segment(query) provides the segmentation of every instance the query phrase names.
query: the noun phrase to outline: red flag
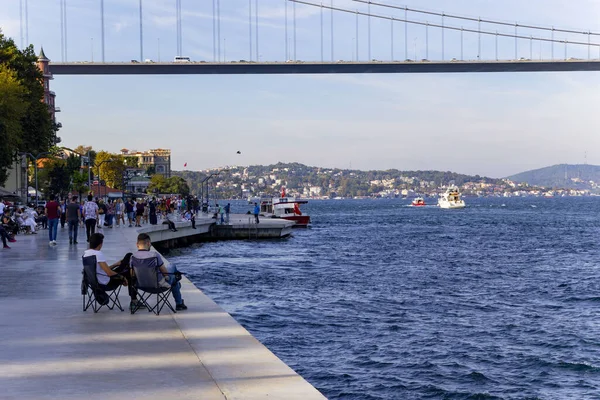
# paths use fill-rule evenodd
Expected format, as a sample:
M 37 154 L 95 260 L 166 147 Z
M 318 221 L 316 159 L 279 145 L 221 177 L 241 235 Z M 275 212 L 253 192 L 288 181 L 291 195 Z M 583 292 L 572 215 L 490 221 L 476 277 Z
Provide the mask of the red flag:
M 187 167 L 187 161 L 184 165 L 184 168 Z

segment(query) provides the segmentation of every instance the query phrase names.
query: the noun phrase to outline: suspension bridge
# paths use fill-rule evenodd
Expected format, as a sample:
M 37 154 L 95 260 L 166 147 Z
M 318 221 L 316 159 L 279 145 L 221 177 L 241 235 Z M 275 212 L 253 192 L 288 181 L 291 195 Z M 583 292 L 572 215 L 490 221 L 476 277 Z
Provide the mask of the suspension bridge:
M 130 60 L 107 60 L 106 20 L 104 0 L 100 0 L 95 22 L 89 24 L 91 32 L 100 33 L 100 52 L 94 61 L 93 36 L 89 59 L 70 60 L 69 56 L 68 1 L 60 0 L 60 62 L 51 62 L 52 74 L 312 74 L 335 73 L 402 73 L 600 71 L 600 32 L 530 23 L 509 22 L 484 16 L 476 17 L 400 5 L 396 0 L 272 0 L 282 10 L 280 20 L 270 21 L 282 27 L 280 37 L 264 30 L 262 21 L 267 18 L 260 10 L 264 3 L 257 0 L 231 0 L 242 12 L 247 13 L 245 21 L 226 15 L 221 0 L 211 0 L 212 20 L 206 17 L 204 26 L 213 35 L 205 37 L 203 43 L 186 45 L 184 32 L 191 32 L 192 26 L 185 31 L 184 16 L 187 12 L 179 0 L 172 7 L 176 45 L 161 52 L 176 56 L 165 62 L 160 60 L 160 37 L 157 44 L 158 58 L 147 59 L 149 40 L 144 38 L 146 17 L 144 0 L 138 0 L 136 12 L 139 28 L 134 39 L 139 45 L 139 53 Z M 28 0 L 20 0 L 20 46 L 29 43 Z M 311 28 L 298 29 L 300 14 L 313 16 Z M 189 58 L 185 52 L 199 46 L 206 50 L 203 57 Z M 222 25 L 235 26 L 236 35 L 227 42 Z M 48 24 L 46 29 L 56 29 L 57 24 Z M 69 0 L 70 7 L 79 0 Z M 230 44 L 229 56 L 225 47 Z

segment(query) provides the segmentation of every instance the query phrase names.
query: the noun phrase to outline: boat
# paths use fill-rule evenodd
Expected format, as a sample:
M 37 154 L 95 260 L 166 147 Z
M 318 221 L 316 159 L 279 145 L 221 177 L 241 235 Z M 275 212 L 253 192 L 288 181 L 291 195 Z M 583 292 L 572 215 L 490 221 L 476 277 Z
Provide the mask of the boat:
M 411 204 L 415 207 L 421 206 L 425 206 L 426 205 L 424 199 L 422 197 L 418 197 L 414 199 Z
M 438 200 L 438 204 L 440 208 L 451 209 L 463 208 L 466 206 L 464 200 L 462 200 L 459 191 L 458 187 L 451 185 L 446 191 Z
M 294 227 L 307 227 L 310 223 L 310 216 L 303 214 L 300 209 L 300 205 L 308 203 L 308 200 L 302 200 L 287 196 L 285 187 L 282 187 L 281 194 L 282 196 L 270 199 L 261 199 L 260 206 L 261 215 L 267 217 L 284 219 L 295 222 Z

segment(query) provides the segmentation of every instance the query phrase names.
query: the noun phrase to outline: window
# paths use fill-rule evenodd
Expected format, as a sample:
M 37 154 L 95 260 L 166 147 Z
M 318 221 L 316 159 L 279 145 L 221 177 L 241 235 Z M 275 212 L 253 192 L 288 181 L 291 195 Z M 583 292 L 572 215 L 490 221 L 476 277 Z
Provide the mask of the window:
M 165 171 L 165 170 L 164 166 L 160 165 L 159 165 L 157 166 L 156 167 L 156 172 L 160 173 L 164 173 Z

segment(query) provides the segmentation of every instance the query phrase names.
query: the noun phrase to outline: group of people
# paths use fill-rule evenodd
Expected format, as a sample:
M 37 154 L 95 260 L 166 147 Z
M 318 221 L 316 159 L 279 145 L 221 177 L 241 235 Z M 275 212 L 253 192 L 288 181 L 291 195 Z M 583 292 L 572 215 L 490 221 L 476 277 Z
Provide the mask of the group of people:
M 133 253 L 127 253 L 124 258 L 113 264 L 109 265 L 105 256 L 102 251 L 104 235 L 100 233 L 94 233 L 90 236 L 89 245 L 89 249 L 84 252 L 83 257 L 96 256 L 96 277 L 100 288 L 106 291 L 111 291 L 116 289 L 120 285 L 128 286 L 128 292 L 131 300 L 130 304 L 130 308 L 133 312 L 139 308 L 138 294 L 134 284 L 135 278 L 135 274 L 131 264 L 131 258 L 142 260 L 155 257 L 158 261 L 158 268 L 159 272 L 162 276 L 158 283 L 160 287 L 171 288 L 176 305 L 176 311 L 182 311 L 188 309 L 181 295 L 180 272 L 172 265 L 167 266 L 163 258 L 158 252 L 151 250 L 151 241 L 148 234 L 142 233 L 138 235 L 136 244 L 137 250 Z

